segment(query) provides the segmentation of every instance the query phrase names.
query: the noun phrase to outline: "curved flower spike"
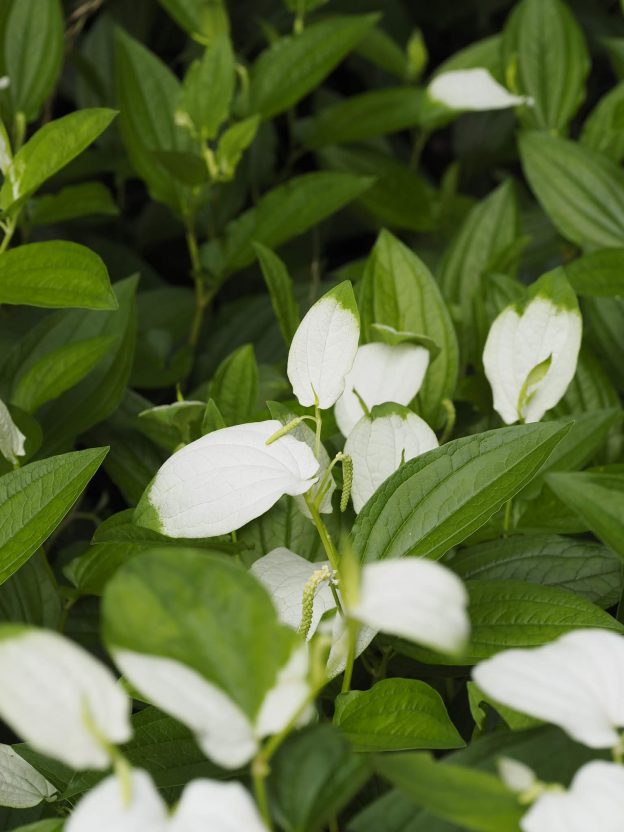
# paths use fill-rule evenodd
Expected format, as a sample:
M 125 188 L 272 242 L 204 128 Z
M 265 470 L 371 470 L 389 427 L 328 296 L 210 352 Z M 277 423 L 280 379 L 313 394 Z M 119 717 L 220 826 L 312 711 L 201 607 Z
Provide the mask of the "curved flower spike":
M 527 714 L 559 726 L 574 739 L 592 748 L 614 748 L 620 743 L 619 728 L 624 727 L 624 637 L 608 630 L 588 629 L 571 632 L 546 645 L 531 649 L 513 649 L 502 652 L 476 666 L 473 671 L 473 678 L 481 690 L 496 701 Z
M 494 321 L 488 334 L 483 354 L 484 370 L 493 392 L 494 406 L 506 424 L 511 424 L 517 421 L 536 422 L 562 398 L 575 373 L 582 334 L 582 321 L 576 297 L 562 269 L 557 269 L 541 277 L 531 286 L 526 303 L 508 306 Z
M 496 81 L 489 71 L 484 68 L 474 68 L 470 69 L 450 71 L 439 75 L 432 80 L 428 88 L 429 97 L 453 110 L 462 111 L 481 111 L 505 109 L 522 105 L 531 106 L 533 102 L 531 98 L 514 95 Z
M 336 404 L 335 413 L 337 425 L 346 438 L 365 413 L 360 398 L 369 410 L 376 405 L 388 402 L 393 402 L 407 406 L 420 389 L 429 363 L 429 352 L 424 347 L 406 343 L 393 346 L 382 343 L 369 343 L 358 349 L 353 366 L 346 378 L 344 392 Z
M 330 408 L 342 393 L 346 375 L 352 366 L 358 346 L 360 327 L 359 315 L 351 283 L 344 281 L 317 301 L 310 309 L 301 322 L 292 340 L 288 356 L 287 373 L 295 395 L 302 406 L 313 406 L 317 400 L 320 409 Z
M 424 420 L 405 407 L 394 404 L 386 404 L 374 407 L 370 415 L 360 419 L 347 438 L 344 451 L 353 460 L 353 480 L 351 492 L 354 509 L 358 513 L 383 482 L 397 470 L 401 464 L 437 447 L 438 443 L 436 435 Z
M 520 825 L 522 832 L 587 832 L 592 829 L 596 832 L 620 832 L 624 815 L 624 766 L 599 760 L 585 764 L 576 774 L 567 792 L 561 789 L 546 790 L 541 794 L 521 820 Z
M 0 402 L 0 454 L 14 465 L 18 462 L 17 457 L 25 455 L 25 442 L 26 438 L 15 424 L 7 407 L 1 399 Z
M 23 739 L 35 749 L 78 769 L 106 769 L 112 760 L 104 744 L 120 744 L 129 740 L 132 733 L 129 719 L 130 701 L 106 666 L 69 640 L 53 632 L 15 625 L 3 625 L 0 630 L 0 717 Z
M 0 806 L 21 809 L 37 806 L 43 801 L 50 801 L 57 792 L 56 788 L 32 766 L 15 752 L 11 746 L 0 744 Z
M 312 451 L 305 443 L 287 435 L 267 446 L 266 441 L 283 426 L 277 419 L 261 422 L 234 426 L 215 431 L 184 447 L 165 462 L 144 494 L 135 512 L 134 520 L 137 524 L 176 538 L 198 538 L 211 537 L 234 531 L 267 511 L 285 494 L 293 496 L 305 493 L 314 484 L 319 465 Z

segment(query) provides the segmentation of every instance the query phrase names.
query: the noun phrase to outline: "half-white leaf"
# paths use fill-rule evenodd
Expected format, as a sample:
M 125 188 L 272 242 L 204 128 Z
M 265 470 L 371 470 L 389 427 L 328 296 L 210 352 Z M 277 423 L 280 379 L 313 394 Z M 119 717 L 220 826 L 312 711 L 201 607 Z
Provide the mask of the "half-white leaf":
M 484 68 L 473 68 L 462 70 L 455 70 L 440 74 L 432 80 L 428 88 L 429 97 L 453 110 L 460 111 L 482 111 L 502 109 L 524 105 L 532 105 L 532 100 L 526 97 L 514 95 L 496 81 L 489 71 Z
M 55 787 L 32 766 L 21 757 L 8 745 L 0 744 L 0 806 L 22 809 L 36 806 L 42 802 L 52 800 L 57 791 Z
M 167 832 L 267 832 L 254 802 L 247 791 L 240 783 L 234 782 L 227 783 L 203 779 L 191 782 L 186 787 L 174 816 L 171 821 Z
M 25 455 L 25 442 L 26 438 L 15 424 L 9 411 L 4 402 L 0 398 L 0 454 L 14 465 L 17 464 L 17 457 Z

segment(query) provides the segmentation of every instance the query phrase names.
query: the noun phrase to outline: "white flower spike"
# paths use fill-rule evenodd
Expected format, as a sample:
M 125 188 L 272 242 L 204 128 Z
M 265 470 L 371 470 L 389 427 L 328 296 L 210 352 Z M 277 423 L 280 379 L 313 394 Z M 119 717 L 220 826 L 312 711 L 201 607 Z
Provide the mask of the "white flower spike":
M 314 406 L 317 400 L 320 410 L 331 408 L 344 390 L 345 377 L 351 368 L 357 351 L 360 328 L 359 315 L 351 283 L 344 281 L 317 301 L 304 317 L 294 335 L 288 355 L 287 373 L 295 395 L 302 406 Z
M 483 111 L 503 109 L 524 105 L 532 106 L 533 102 L 531 98 L 512 94 L 506 88 L 499 84 L 486 68 L 473 68 L 464 70 L 455 70 L 440 74 L 433 79 L 428 87 L 429 97 L 451 109 L 458 111 Z
M 383 482 L 397 470 L 401 464 L 437 447 L 438 443 L 436 435 L 424 420 L 405 407 L 393 404 L 383 404 L 373 408 L 370 415 L 361 418 L 349 435 L 346 442 L 344 452 L 351 457 L 353 464 L 353 479 L 351 493 L 354 508 L 357 514 Z
M 376 405 L 388 402 L 393 402 L 407 406 L 420 390 L 429 362 L 429 352 L 424 347 L 407 343 L 392 346 L 382 343 L 370 343 L 359 348 L 352 368 L 346 379 L 344 392 L 336 404 L 335 413 L 337 425 L 346 438 L 365 413 L 360 398 L 369 410 Z
M 22 432 L 16 426 L 7 407 L 1 399 L 0 401 L 0 454 L 6 458 L 11 464 L 16 465 L 18 461 L 17 457 L 25 455 L 25 442 L 26 438 Z
M 526 303 L 510 305 L 495 319 L 488 334 L 483 354 L 484 370 L 493 392 L 494 406 L 505 423 L 510 424 L 518 421 L 536 422 L 562 398 L 575 373 L 582 334 L 582 320 L 576 297 L 562 269 L 557 269 L 543 276 L 530 287 Z
M 297 648 L 278 675 L 274 687 L 267 692 L 259 713 L 253 722 L 229 696 L 194 670 L 179 662 L 165 657 L 147 655 L 125 650 L 113 650 L 113 658 L 125 677 L 151 702 L 192 730 L 199 746 L 208 757 L 223 768 L 234 769 L 243 766 L 257 753 L 260 740 L 272 733 L 279 733 L 303 705 L 309 695 L 307 649 Z
M 216 536 L 234 531 L 267 511 L 285 494 L 293 496 L 305 493 L 314 484 L 319 465 L 312 451 L 305 443 L 290 436 L 284 436 L 267 446 L 266 441 L 283 426 L 277 419 L 234 426 L 215 431 L 184 447 L 165 462 L 144 494 L 135 512 L 134 522 L 174 538 L 200 538 Z
M 546 645 L 531 649 L 514 649 L 502 652 L 476 666 L 473 670 L 473 677 L 480 689 L 496 701 L 534 717 L 557 725 L 574 739 L 592 748 L 614 748 L 620 744 L 619 729 L 624 727 L 624 637 L 608 630 L 591 629 L 573 631 Z
M 521 820 L 520 825 L 522 832 L 597 832 L 621 832 L 623 827 L 624 809 L 624 767 L 618 764 L 597 760 L 586 764 L 577 772 L 568 790 L 558 789 L 546 789 L 537 799 Z
M 0 744 L 0 806 L 22 809 L 37 806 L 43 801 L 53 800 L 57 792 L 56 788 L 32 766 L 15 752 L 9 745 Z
M 78 769 L 106 769 L 112 760 L 102 741 L 119 745 L 129 740 L 132 733 L 130 723 L 130 701 L 111 672 L 85 650 L 55 632 L 14 625 L 3 625 L 0 630 L 0 716 L 18 735 L 35 749 Z
M 132 770 L 128 784 L 124 784 L 115 776 L 105 779 L 83 798 L 67 822 L 66 832 L 152 832 L 252 832 L 266 832 L 266 828 L 251 797 L 242 785 L 236 782 L 226 783 L 204 779 L 192 781 L 185 787 L 180 801 L 172 816 L 147 773 L 141 770 Z

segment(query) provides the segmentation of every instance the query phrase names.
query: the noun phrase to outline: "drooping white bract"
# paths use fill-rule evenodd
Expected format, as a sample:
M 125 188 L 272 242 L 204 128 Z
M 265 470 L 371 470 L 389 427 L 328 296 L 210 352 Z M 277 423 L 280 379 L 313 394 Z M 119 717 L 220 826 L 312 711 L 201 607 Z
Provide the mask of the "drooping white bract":
M 179 803 L 172 816 L 147 773 L 141 770 L 133 770 L 129 775 L 128 783 L 124 783 L 116 776 L 109 777 L 100 783 L 81 800 L 66 824 L 65 832 L 242 832 L 267 832 L 251 797 L 241 784 L 234 782 L 226 783 L 204 779 L 193 781 L 186 786 Z
M 303 318 L 292 340 L 288 356 L 287 373 L 295 395 L 302 406 L 313 406 L 316 399 L 321 410 L 330 408 L 342 393 L 346 375 L 352 367 L 358 345 L 360 328 L 359 315 L 351 283 L 344 281 L 317 301 Z
M 504 651 L 477 665 L 473 670 L 473 677 L 480 689 L 496 701 L 534 717 L 558 725 L 573 738 L 592 748 L 613 748 L 620 742 L 618 729 L 624 727 L 624 637 L 608 630 L 589 629 L 570 632 L 555 641 L 533 649 L 515 649 Z
M 268 691 L 258 713 L 253 722 L 225 692 L 191 668 L 173 659 L 148 655 L 126 650 L 113 650 L 113 658 L 125 677 L 149 700 L 192 730 L 199 746 L 208 757 L 224 768 L 234 769 L 246 764 L 257 752 L 261 738 L 279 732 L 300 711 L 309 694 L 307 648 L 298 647 L 278 675 L 274 687 Z
M 467 609 L 468 595 L 462 581 L 446 567 L 428 559 L 407 557 L 402 559 L 380 561 L 368 564 L 362 570 L 359 601 L 349 611 L 349 615 L 365 625 L 388 634 L 405 638 L 442 652 L 451 654 L 460 652 L 465 646 L 469 635 L 470 625 Z
M 404 343 L 393 346 L 382 343 L 370 343 L 359 348 L 352 368 L 346 378 L 344 392 L 336 404 L 335 411 L 336 421 L 341 432 L 346 438 L 365 413 L 358 395 L 369 410 L 376 405 L 391 401 L 405 406 L 413 399 L 420 389 L 429 363 L 429 352 L 424 347 L 408 343 Z
M 439 443 L 434 432 L 424 420 L 405 407 L 393 404 L 387 404 L 374 407 L 369 416 L 363 416 L 350 433 L 345 444 L 344 452 L 351 457 L 353 464 L 353 479 L 351 493 L 354 508 L 357 514 L 372 495 L 386 479 L 398 469 L 401 464 L 437 447 Z
M 512 94 L 507 89 L 497 82 L 488 70 L 484 68 L 473 68 L 462 70 L 454 70 L 440 74 L 432 80 L 428 87 L 429 97 L 453 110 L 462 111 L 482 111 L 502 109 L 524 105 L 531 105 L 533 101 L 529 98 Z
M 469 632 L 469 620 L 467 614 L 467 593 L 460 579 L 443 566 L 425 559 L 408 558 L 365 565 L 362 570 L 359 602 L 346 613 L 364 625 L 357 651 L 363 651 L 378 631 L 400 636 L 444 652 L 456 653 L 464 646 Z M 285 549 L 278 549 L 253 563 L 252 571 L 272 596 L 281 620 L 296 629 L 301 626 L 304 589 L 314 572 L 327 564 L 310 564 L 298 555 Z M 335 618 L 333 644 L 328 661 L 328 674 L 334 675 L 344 669 L 346 653 L 345 634 L 341 619 Z M 317 586 L 308 638 L 315 632 L 324 613 L 335 609 L 335 602 L 326 584 Z
M 39 752 L 55 758 L 77 769 L 104 769 L 110 765 L 110 757 L 101 740 L 115 745 L 129 741 L 132 733 L 130 722 L 130 701 L 108 668 L 70 640 L 54 632 L 15 625 L 3 625 L 0 629 L 0 717 L 23 739 Z
M 215 431 L 184 447 L 165 462 L 144 494 L 135 512 L 134 521 L 139 525 L 153 529 L 171 537 L 200 538 L 216 536 L 234 531 L 267 511 L 285 494 L 293 496 L 305 493 L 315 482 L 319 465 L 312 451 L 305 443 L 287 435 L 267 446 L 266 441 L 283 426 L 278 420 L 266 420 L 261 422 L 234 426 Z
M 568 790 L 548 790 L 541 794 L 523 817 L 520 823 L 521 832 L 605 832 L 622 832 L 624 816 L 624 767 L 618 764 L 597 760 L 586 764 L 576 773 Z
M 21 809 L 36 806 L 42 802 L 51 800 L 57 792 L 56 788 L 32 766 L 20 756 L 8 745 L 0 744 L 0 806 Z
M 16 425 L 5 403 L 0 398 L 0 454 L 14 465 L 18 462 L 17 457 L 25 455 L 25 442 L 26 438 Z
M 562 398 L 575 373 L 582 334 L 582 320 L 576 297 L 562 269 L 557 269 L 541 277 L 530 289 L 526 304 L 508 306 L 494 321 L 488 334 L 483 354 L 484 370 L 493 392 L 494 406 L 506 424 L 511 424 L 517 421 L 536 422 Z

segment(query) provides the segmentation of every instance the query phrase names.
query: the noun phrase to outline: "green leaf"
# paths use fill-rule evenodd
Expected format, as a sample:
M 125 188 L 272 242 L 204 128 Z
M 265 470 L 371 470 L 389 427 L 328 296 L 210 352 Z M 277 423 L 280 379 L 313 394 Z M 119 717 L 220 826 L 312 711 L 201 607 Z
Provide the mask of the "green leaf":
M 386 226 L 414 231 L 426 231 L 434 228 L 434 192 L 426 181 L 413 170 L 394 156 L 369 147 L 331 147 L 320 150 L 319 156 L 325 166 L 333 170 L 375 177 L 374 184 L 358 199 L 358 204 L 374 221 L 377 226 Z
M 72 242 L 51 241 L 22 245 L 0 254 L 0 303 L 50 307 L 78 307 L 90 309 L 117 309 L 117 303 L 111 287 L 106 266 L 99 256 L 84 246 Z
M 361 195 L 373 183 L 370 178 L 341 173 L 315 172 L 293 178 L 264 195 L 253 208 L 249 209 L 227 226 L 223 239 L 202 247 L 202 260 L 205 266 L 222 281 L 229 275 L 251 264 L 255 259 L 254 243 L 261 243 L 272 249 L 278 248 L 281 244 L 304 233 Z
M 624 172 L 607 158 L 577 143 L 535 131 L 522 133 L 519 140 L 520 154 L 525 174 L 534 193 L 546 213 L 564 237 L 582 247 L 621 247 L 624 243 Z
M 334 721 L 357 751 L 392 751 L 426 749 L 445 749 L 462 747 L 464 742 L 450 719 L 440 694 L 424 682 L 413 679 L 397 678 L 382 680 L 366 691 L 352 691 L 337 697 Z
M 49 820 L 44 820 L 16 828 L 13 832 L 62 832 L 64 821 L 61 819 L 51 819 Z
M 300 123 L 298 128 L 304 146 L 314 149 L 330 144 L 352 143 L 412 128 L 418 124 L 420 113 L 422 93 L 412 87 L 400 87 L 371 91 L 347 98 L 322 110 L 319 114 Z
M 470 319 L 472 299 L 480 289 L 482 275 L 487 272 L 491 263 L 519 237 L 519 214 L 513 181 L 507 180 L 487 197 L 472 208 L 446 251 L 440 269 L 439 280 L 448 303 L 460 305 L 464 322 L 468 324 Z
M 234 124 L 224 131 L 219 140 L 216 158 L 220 176 L 227 180 L 233 177 L 244 152 L 253 142 L 261 123 L 260 117 L 256 115 L 245 119 Z
M 576 373 L 562 400 L 553 412 L 559 417 L 619 407 L 620 399 L 602 364 L 587 347 L 582 347 L 579 356 Z M 612 432 L 619 432 L 617 428 Z
M 44 430 L 45 441 L 44 446 L 47 452 L 64 446 L 78 435 L 111 415 L 121 402 L 128 380 L 132 364 L 136 331 L 135 310 L 135 297 L 137 278 L 133 277 L 117 282 L 114 288 L 120 309 L 112 313 L 92 312 L 82 312 L 66 313 L 56 336 L 69 340 L 77 341 L 87 338 L 113 336 L 115 340 L 113 345 L 91 373 L 78 384 L 53 401 L 47 404 L 40 417 Z
M 0 191 L 0 209 L 5 211 L 16 208 L 45 182 L 81 153 L 108 127 L 117 113 L 107 108 L 93 108 L 75 112 L 50 122 L 39 129 L 17 153 Z
M 225 421 L 214 399 L 210 398 L 207 403 L 205 408 L 204 417 L 201 430 L 202 435 L 221 429 L 227 426 Z
M 186 187 L 170 171 L 167 165 L 160 160 L 154 151 L 188 152 L 191 148 L 191 136 L 175 124 L 174 116 L 180 94 L 180 84 L 176 77 L 159 58 L 123 31 L 118 29 L 117 38 L 116 83 L 120 112 L 119 126 L 130 161 L 139 176 L 144 180 L 153 199 L 163 202 L 178 212 L 187 200 Z
M 428 337 L 440 348 L 440 353 L 431 361 L 418 397 L 418 403 L 425 419 L 438 423 L 438 410 L 443 399 L 452 397 L 456 388 L 459 358 L 457 340 L 450 316 L 435 280 L 423 262 L 399 240 L 387 231 L 382 231 L 368 260 L 360 288 L 360 308 L 362 332 L 366 340 L 374 340 L 376 335 L 373 324 L 384 324 L 402 332 L 411 332 Z
M 258 405 L 259 380 L 256 360 L 253 346 L 249 344 L 240 347 L 224 360 L 218 368 L 210 385 L 210 397 L 214 399 L 227 425 L 234 425 L 250 421 Z
M 299 34 L 281 38 L 260 55 L 251 70 L 250 99 L 250 112 L 259 113 L 267 120 L 290 108 L 320 84 L 357 44 L 379 19 L 377 14 L 354 16 L 336 16 L 308 26 Z
M 586 298 L 582 306 L 587 341 L 598 357 L 603 368 L 607 372 L 619 391 L 624 390 L 624 364 L 622 360 L 622 333 L 624 329 L 624 298 L 614 297 L 606 298 L 598 297 Z
M 507 788 L 498 777 L 480 771 L 455 765 L 438 763 L 429 755 L 421 753 L 402 753 L 375 758 L 375 768 L 378 773 L 393 784 L 414 803 L 440 817 L 459 824 L 464 828 L 481 832 L 517 832 L 519 822 L 525 810 L 520 804 L 516 795 Z
M 216 136 L 220 126 L 228 117 L 235 86 L 235 64 L 230 41 L 227 35 L 221 34 L 207 47 L 201 59 L 192 63 L 185 77 L 176 114 L 176 123 L 189 129 L 203 142 L 212 139 Z
M 229 31 L 229 23 L 224 0 L 159 0 L 160 3 L 177 23 L 191 35 L 198 43 L 209 44 L 218 34 Z
M 29 208 L 29 220 L 32 225 L 39 226 L 59 223 L 88 216 L 117 216 L 119 211 L 108 189 L 102 184 L 98 182 L 89 182 L 80 184 L 67 186 L 57 193 L 42 196 L 33 201 Z
M 55 87 L 62 67 L 64 51 L 64 22 L 62 4 L 57 0 L 14 0 L 7 4 L 9 8 L 3 34 L 3 42 L 1 50 L 2 74 L 9 75 L 10 83 L 8 92 L 13 116 L 20 112 L 25 114 L 27 121 L 34 121 L 38 116 L 42 106 Z
M 546 480 L 548 484 L 564 503 L 574 512 L 578 514 L 592 532 L 619 557 L 624 559 L 624 475 L 620 475 L 583 472 L 584 473 L 557 473 L 547 475 Z
M 503 428 L 455 440 L 406 463 L 381 486 L 360 512 L 353 529 L 354 547 L 364 561 L 411 555 L 439 558 L 454 545 L 464 540 L 480 527 L 531 480 L 569 429 L 569 424 L 546 423 Z
M 78 498 L 104 459 L 108 449 L 96 448 L 66 454 L 31 463 L 0 478 L 0 585 L 19 569 L 56 528 Z
M 7 580 L 0 587 L 0 621 L 26 624 L 57 630 L 60 624 L 63 610 L 62 603 L 55 577 L 41 552 L 37 552 L 28 560 Z
M 533 98 L 533 106 L 526 109 L 526 121 L 533 126 L 555 132 L 564 130 L 578 109 L 585 96 L 585 84 L 590 66 L 589 56 L 583 32 L 565 3 L 560 0 L 524 0 L 514 7 L 505 29 L 502 46 L 503 59 L 506 71 L 514 80 L 514 91 Z
M 404 652 L 420 661 L 433 664 L 454 665 L 474 664 L 503 650 L 538 646 L 554 640 L 565 633 L 581 628 L 600 628 L 624 633 L 624 626 L 612 616 L 587 600 L 563 589 L 512 580 L 471 580 L 466 583 L 470 598 L 469 613 L 471 624 L 470 643 L 461 657 L 455 658 L 436 654 L 432 651 L 409 644 L 401 648 Z
M 581 135 L 581 143 L 593 150 L 599 152 L 618 163 L 624 158 L 624 83 L 620 83 L 604 95 L 599 101 L 585 121 Z
M 348 744 L 332 725 L 324 724 L 310 727 L 289 737 L 271 764 L 271 773 L 268 785 L 276 817 L 285 832 L 319 832 L 355 795 L 370 777 L 370 770 L 363 759 L 353 754 Z
M 603 297 L 624 296 L 624 247 L 614 249 L 604 249 L 587 253 L 567 264 L 564 268 L 569 281 L 576 293 L 583 296 L 596 297 Z
M 617 557 L 606 547 L 593 541 L 555 535 L 520 535 L 494 540 L 464 549 L 444 561 L 463 579 L 493 581 L 512 580 L 562 588 L 578 595 L 604 609 L 618 602 L 622 583 L 621 565 Z
M 272 601 L 260 584 L 244 569 L 221 556 L 210 555 L 203 549 L 176 549 L 155 550 L 132 559 L 117 572 L 106 588 L 102 607 L 104 636 L 108 646 L 177 660 L 195 670 L 230 696 L 250 718 L 255 717 L 267 691 L 273 686 L 278 671 L 290 654 L 297 638 L 295 632 L 279 623 Z M 158 627 L 145 628 L 145 621 L 159 622 Z
M 141 411 L 138 415 L 138 428 L 157 445 L 165 449 L 171 454 L 181 446 L 200 438 L 202 425 L 206 408 L 205 403 L 201 401 L 183 400 L 167 405 L 161 405 Z
M 36 411 L 41 405 L 57 397 L 77 384 L 90 373 L 109 351 L 115 343 L 115 336 L 106 335 L 65 345 L 46 355 L 30 367 L 18 380 L 11 395 L 12 403 L 31 413 Z
M 294 285 L 283 261 L 273 251 L 257 242 L 254 246 L 269 293 L 273 309 L 281 332 L 287 347 L 289 347 L 300 320 L 300 310 L 294 294 Z

